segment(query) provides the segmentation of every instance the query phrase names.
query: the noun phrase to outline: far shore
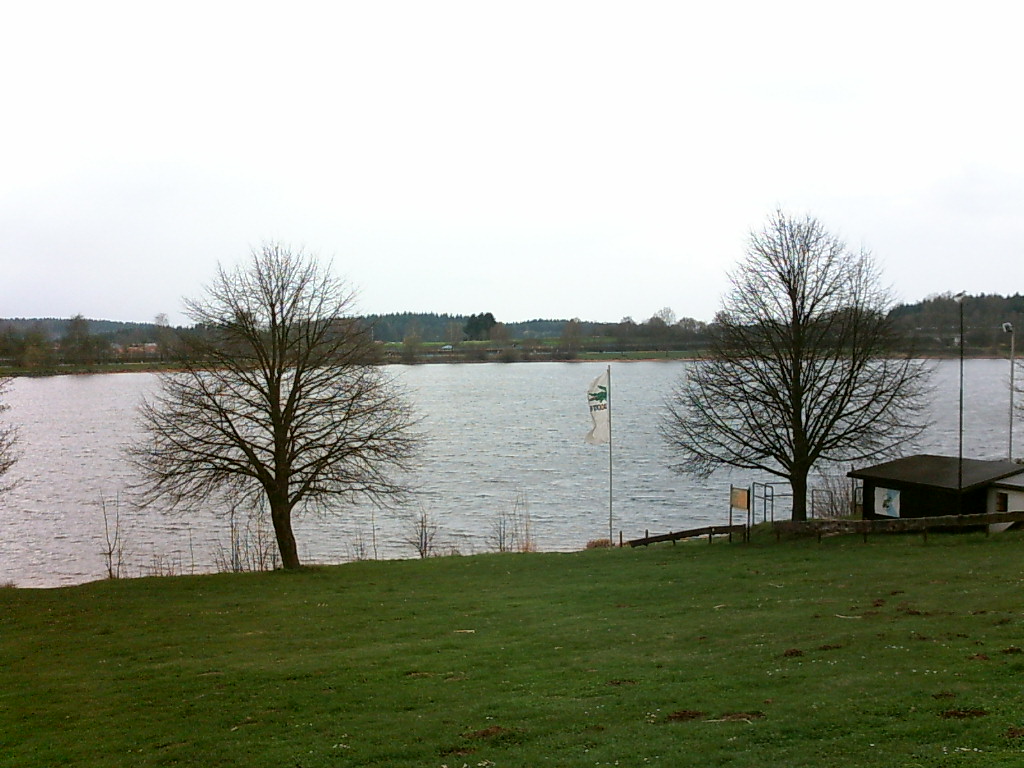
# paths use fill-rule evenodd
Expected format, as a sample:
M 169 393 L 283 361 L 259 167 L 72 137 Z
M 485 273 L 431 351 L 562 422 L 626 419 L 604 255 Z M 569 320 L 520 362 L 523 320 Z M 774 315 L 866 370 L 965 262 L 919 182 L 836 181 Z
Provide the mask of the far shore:
M 502 363 L 507 364 L 549 363 L 592 363 L 671 362 L 706 359 L 705 350 L 673 350 L 661 351 L 647 350 L 631 352 L 582 352 L 570 357 L 536 356 L 508 359 L 497 353 L 481 358 L 473 358 L 455 355 L 429 354 L 422 355 L 413 360 L 402 359 L 400 355 L 388 355 L 375 363 L 381 365 L 417 365 Z M 83 375 L 129 373 L 157 373 L 181 370 L 180 363 L 173 361 L 150 360 L 135 362 L 118 361 L 91 365 L 60 365 L 43 369 L 30 369 L 13 366 L 0 366 L 0 378 L 17 377 L 39 377 L 65 375 Z M 1006 355 L 981 353 L 965 355 L 965 359 L 1009 359 Z M 957 359 L 957 354 L 920 354 L 919 359 L 936 360 Z

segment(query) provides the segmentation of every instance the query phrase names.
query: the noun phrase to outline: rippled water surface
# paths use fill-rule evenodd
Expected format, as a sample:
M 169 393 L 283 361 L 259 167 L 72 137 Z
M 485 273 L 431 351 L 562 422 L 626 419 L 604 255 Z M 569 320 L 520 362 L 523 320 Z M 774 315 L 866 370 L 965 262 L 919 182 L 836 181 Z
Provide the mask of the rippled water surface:
M 301 555 L 308 562 L 341 562 L 358 556 L 411 557 L 411 517 L 423 510 L 438 530 L 434 545 L 441 551 L 479 552 L 496 548 L 498 516 L 516 508 L 528 510 L 532 536 L 540 550 L 574 550 L 608 534 L 608 455 L 606 447 L 583 444 L 590 425 L 584 395 L 589 382 L 605 368 L 598 363 L 533 363 L 527 364 L 438 365 L 390 368 L 420 415 L 429 441 L 413 483 L 420 489 L 414 506 L 404 512 L 379 512 L 365 506 L 342 508 L 329 517 L 299 517 L 295 528 Z M 12 473 L 21 483 L 0 502 L 0 583 L 14 582 L 20 586 L 54 586 L 101 578 L 106 574 L 104 508 L 109 526 L 119 512 L 124 565 L 130 575 L 168 571 L 208 571 L 224 560 L 229 540 L 227 519 L 215 513 L 189 517 L 133 509 L 128 500 L 132 474 L 120 451 L 136 434 L 135 410 L 142 396 L 157 384 L 150 373 L 16 379 L 9 394 L 7 418 L 22 430 L 22 458 Z M 676 475 L 669 468 L 672 458 L 657 434 L 661 405 L 690 362 L 641 362 L 612 364 L 614 454 L 613 529 L 627 537 L 727 521 L 729 485 L 775 479 L 748 473 L 723 474 L 703 482 Z M 965 455 L 984 459 L 1006 456 L 1008 422 L 1008 362 L 972 359 L 965 364 Z M 922 451 L 955 455 L 957 448 L 958 362 L 936 363 L 933 426 L 921 444 Z

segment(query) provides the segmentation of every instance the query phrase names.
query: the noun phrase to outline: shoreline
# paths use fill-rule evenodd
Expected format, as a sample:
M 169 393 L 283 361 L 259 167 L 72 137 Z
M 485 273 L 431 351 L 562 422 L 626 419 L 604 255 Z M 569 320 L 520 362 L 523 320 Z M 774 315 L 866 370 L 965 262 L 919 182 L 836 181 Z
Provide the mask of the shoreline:
M 632 353 L 612 352 L 605 353 L 601 352 L 583 353 L 569 359 L 557 359 L 550 357 L 519 359 L 503 359 L 499 353 L 483 359 L 474 359 L 436 356 L 431 355 L 408 361 L 399 358 L 374 361 L 372 365 L 471 365 L 499 363 L 509 365 L 541 363 L 618 363 L 699 361 L 707 358 L 703 351 L 698 352 L 683 350 L 661 352 L 650 350 Z M 134 363 L 112 363 L 89 366 L 64 365 L 44 370 L 29 370 L 21 368 L 0 366 L 0 378 L 34 378 L 75 375 L 100 375 L 124 373 L 158 373 L 182 370 L 180 364 L 155 361 Z M 1007 355 L 987 353 L 966 355 L 964 359 L 977 360 L 1010 360 Z M 917 354 L 916 359 L 927 360 L 944 360 L 957 359 L 957 354 Z

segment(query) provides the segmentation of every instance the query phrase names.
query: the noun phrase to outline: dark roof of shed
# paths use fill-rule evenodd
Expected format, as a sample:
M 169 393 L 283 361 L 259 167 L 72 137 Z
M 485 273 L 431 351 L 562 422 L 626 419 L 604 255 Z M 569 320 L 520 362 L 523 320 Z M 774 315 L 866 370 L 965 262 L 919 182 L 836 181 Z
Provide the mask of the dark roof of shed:
M 998 487 L 1011 490 L 1024 490 L 1024 471 L 1019 474 L 1001 479 L 992 484 Z
M 903 486 L 923 486 L 957 491 L 959 458 L 954 456 L 916 455 L 849 472 L 847 476 L 878 482 L 888 482 Z M 1024 472 L 1024 466 L 1006 460 L 996 461 L 963 458 L 962 463 L 962 490 L 967 491 L 982 487 L 1007 477 Z

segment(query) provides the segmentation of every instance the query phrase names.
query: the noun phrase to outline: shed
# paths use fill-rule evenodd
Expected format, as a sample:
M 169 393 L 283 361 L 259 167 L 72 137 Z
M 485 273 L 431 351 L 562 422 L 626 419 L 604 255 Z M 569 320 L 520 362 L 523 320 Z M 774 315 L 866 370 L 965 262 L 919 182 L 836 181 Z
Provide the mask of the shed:
M 1005 460 L 993 461 L 952 457 L 922 454 L 903 458 L 849 472 L 848 477 L 863 480 L 863 518 L 870 519 L 893 517 L 905 518 L 965 514 L 981 514 L 994 510 L 996 499 L 994 485 L 1010 485 L 1024 497 L 1024 466 Z
M 1010 512 L 1024 512 L 1024 471 L 997 481 L 990 486 L 988 496 L 988 506 L 987 511 L 991 513 Z

